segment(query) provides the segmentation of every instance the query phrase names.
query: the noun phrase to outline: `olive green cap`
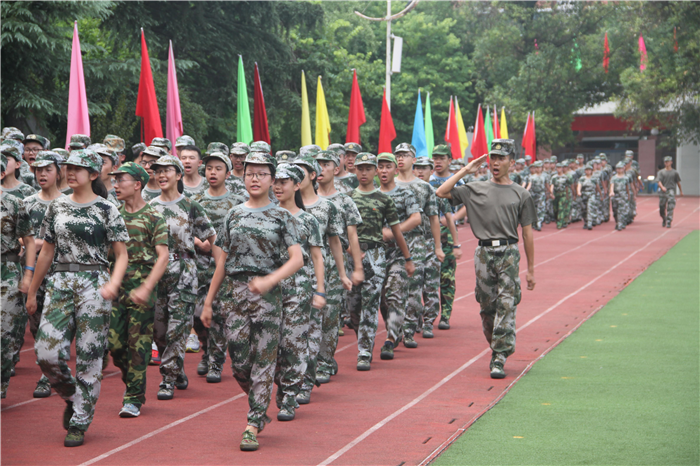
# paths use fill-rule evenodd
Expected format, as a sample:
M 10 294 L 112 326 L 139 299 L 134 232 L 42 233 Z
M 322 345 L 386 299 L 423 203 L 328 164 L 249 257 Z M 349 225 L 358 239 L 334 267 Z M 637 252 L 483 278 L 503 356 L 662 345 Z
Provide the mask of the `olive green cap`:
M 148 155 L 154 157 L 158 157 L 159 159 L 165 156 L 169 155 L 165 149 L 159 146 L 150 146 L 143 150 L 143 154 Z
M 433 160 L 428 157 L 424 156 L 422 157 L 418 157 L 412 166 L 416 167 L 425 166 L 429 166 L 430 168 L 434 168 L 434 164 Z
M 339 157 L 343 156 L 347 153 L 343 144 L 335 143 L 329 145 L 326 150 L 335 152 Z
M 302 165 L 308 167 L 312 171 L 316 172 L 318 176 L 321 172 L 321 168 L 317 161 L 312 157 L 301 157 L 292 162 L 297 165 Z
M 172 149 L 172 145 L 169 139 L 160 137 L 156 137 L 155 139 L 154 137 L 150 145 L 151 146 L 155 146 L 165 148 L 169 151 L 173 150 Z
M 250 151 L 253 152 L 261 152 L 269 154 L 271 153 L 271 145 L 264 141 L 255 141 L 250 144 Z
M 362 152 L 362 147 L 359 143 L 346 143 L 344 146 L 346 153 L 348 152 L 352 152 L 356 154 L 358 154 Z
M 500 155 L 509 157 L 513 159 L 516 153 L 515 146 L 515 141 L 511 139 L 492 139 L 489 155 Z M 518 159 L 523 161 L 519 163 L 525 163 L 524 159 Z
M 16 161 L 21 162 L 22 158 L 19 149 L 15 146 L 3 143 L 0 147 L 0 152 L 7 156 L 13 157 Z
M 220 152 L 228 155 L 230 153 L 229 148 L 227 145 L 221 142 L 212 142 L 208 144 L 205 154 L 206 155 L 210 154 L 214 152 Z
M 269 165 L 275 168 L 277 164 L 275 159 L 268 153 L 251 151 L 244 160 L 244 164 L 252 164 Z
M 72 150 L 79 149 L 85 149 L 91 144 L 91 140 L 89 136 L 82 134 L 73 134 L 70 139 L 69 146 Z
M 321 149 L 318 145 L 312 144 L 311 145 L 307 145 L 300 148 L 299 152 L 299 156 L 302 157 L 315 157 L 321 150 Z
M 377 168 L 377 157 L 369 152 L 358 153 L 354 166 L 365 165 L 371 165 Z
M 182 135 L 176 139 L 175 146 L 177 148 L 181 147 L 190 146 L 188 145 L 196 146 L 195 139 L 190 136 L 186 135 Z
M 396 159 L 394 155 L 390 153 L 386 152 L 378 154 L 377 159 L 377 164 L 381 161 L 388 161 L 393 163 L 397 165 Z
M 231 145 L 230 150 L 230 154 L 233 155 L 247 155 L 250 153 L 250 149 L 248 145 L 246 143 L 240 142 L 236 142 Z
M 293 151 L 287 150 L 276 151 L 275 158 L 276 158 L 278 163 L 290 163 L 297 158 L 297 154 Z
M 105 145 L 115 152 L 120 153 L 125 150 L 125 141 L 120 137 L 112 134 L 108 134 L 103 140 L 103 144 Z
M 449 156 L 451 155 L 451 151 L 449 146 L 445 144 L 441 144 L 434 147 L 432 153 L 433 156 L 438 155 L 445 156 Z
M 415 158 L 416 154 L 416 150 L 414 146 L 412 144 L 408 143 L 401 143 L 396 146 L 396 147 L 394 151 L 394 155 L 400 152 L 407 152 L 411 153 Z
M 145 169 L 140 165 L 133 162 L 127 162 L 122 165 L 116 170 L 108 174 L 115 175 L 121 173 L 125 173 L 130 175 L 136 180 L 141 182 L 143 187 L 147 184 L 150 179 L 150 177 Z
M 119 164 L 119 157 L 117 153 L 104 144 L 96 143 L 97 144 L 92 144 L 87 148 L 97 153 L 98 155 L 107 157 L 111 160 L 113 165 L 116 166 Z
M 25 145 L 29 142 L 35 142 L 40 144 L 45 151 L 50 145 L 50 141 L 46 138 L 42 136 L 34 134 L 30 134 L 25 137 L 23 141 Z

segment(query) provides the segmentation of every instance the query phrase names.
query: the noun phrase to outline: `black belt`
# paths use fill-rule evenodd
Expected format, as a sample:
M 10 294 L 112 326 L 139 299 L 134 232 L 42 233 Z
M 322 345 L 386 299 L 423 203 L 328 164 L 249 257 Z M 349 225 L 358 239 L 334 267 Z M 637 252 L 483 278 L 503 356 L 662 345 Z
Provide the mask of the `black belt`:
M 3 254 L 1 257 L 1 261 L 4 262 L 20 262 L 20 256 L 17 254 Z
M 108 271 L 107 266 L 99 264 L 87 264 L 65 263 L 57 263 L 59 264 L 54 264 L 53 269 L 54 272 L 70 272 L 93 271 Z
M 479 246 L 482 246 L 495 247 L 507 245 L 514 244 L 518 243 L 518 239 L 498 239 L 496 240 L 489 240 L 485 241 L 479 240 Z
M 362 242 L 361 241 L 360 246 L 361 251 L 365 252 L 372 249 L 376 249 L 385 245 L 382 243 L 366 243 Z

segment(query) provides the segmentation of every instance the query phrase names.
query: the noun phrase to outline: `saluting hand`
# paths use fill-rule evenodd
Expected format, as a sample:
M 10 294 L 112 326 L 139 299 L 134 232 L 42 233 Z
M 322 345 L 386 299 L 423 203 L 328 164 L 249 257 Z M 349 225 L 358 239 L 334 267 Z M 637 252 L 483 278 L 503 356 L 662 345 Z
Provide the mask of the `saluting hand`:
M 459 171 L 463 172 L 462 177 L 468 174 L 476 173 L 478 169 L 488 156 L 488 154 L 481 155 L 481 157 L 474 159 Z

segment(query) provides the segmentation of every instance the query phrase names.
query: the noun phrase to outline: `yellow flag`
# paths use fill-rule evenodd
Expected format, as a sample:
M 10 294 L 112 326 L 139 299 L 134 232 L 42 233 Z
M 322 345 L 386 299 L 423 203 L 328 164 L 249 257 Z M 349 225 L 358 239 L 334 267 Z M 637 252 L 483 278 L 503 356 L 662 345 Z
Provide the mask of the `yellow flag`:
M 310 115 L 308 97 L 304 71 L 302 71 L 302 88 L 301 94 L 302 104 L 301 127 L 301 147 L 313 144 L 311 134 Z
M 499 129 L 500 133 L 500 138 L 504 139 L 508 139 L 508 130 L 506 120 L 505 112 L 505 108 L 503 106 L 502 109 L 500 120 L 500 125 Z
M 315 143 L 324 150 L 327 148 L 330 143 L 330 134 L 331 130 L 324 92 L 322 87 L 321 76 L 318 77 L 316 110 L 316 124 Z
M 457 123 L 459 139 L 460 143 L 460 153 L 464 158 L 465 151 L 469 145 L 465 127 L 461 113 L 456 96 L 455 99 L 455 106 Z

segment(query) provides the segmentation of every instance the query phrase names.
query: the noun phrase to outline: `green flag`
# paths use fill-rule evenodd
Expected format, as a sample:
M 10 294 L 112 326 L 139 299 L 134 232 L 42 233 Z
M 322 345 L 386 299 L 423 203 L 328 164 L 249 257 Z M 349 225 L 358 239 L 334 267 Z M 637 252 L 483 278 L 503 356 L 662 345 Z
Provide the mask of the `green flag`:
M 428 156 L 432 158 L 432 153 L 434 146 L 434 134 L 433 129 L 431 109 L 430 100 L 430 93 L 428 92 L 427 94 L 425 116 L 425 131 L 426 143 L 428 152 Z
M 487 143 L 487 147 L 490 149 L 492 140 L 494 139 L 493 126 L 491 120 L 490 113 L 491 113 L 489 108 L 487 106 L 487 109 L 485 123 L 484 122 Z
M 237 142 L 243 142 L 249 145 L 253 140 L 253 135 L 247 90 L 242 56 L 239 55 L 238 74 L 237 110 Z
M 582 62 L 579 48 L 575 39 L 574 39 L 573 43 L 573 47 L 571 51 L 572 52 L 571 57 L 572 55 L 571 61 L 574 66 L 575 70 L 577 72 L 581 70 L 582 66 Z

